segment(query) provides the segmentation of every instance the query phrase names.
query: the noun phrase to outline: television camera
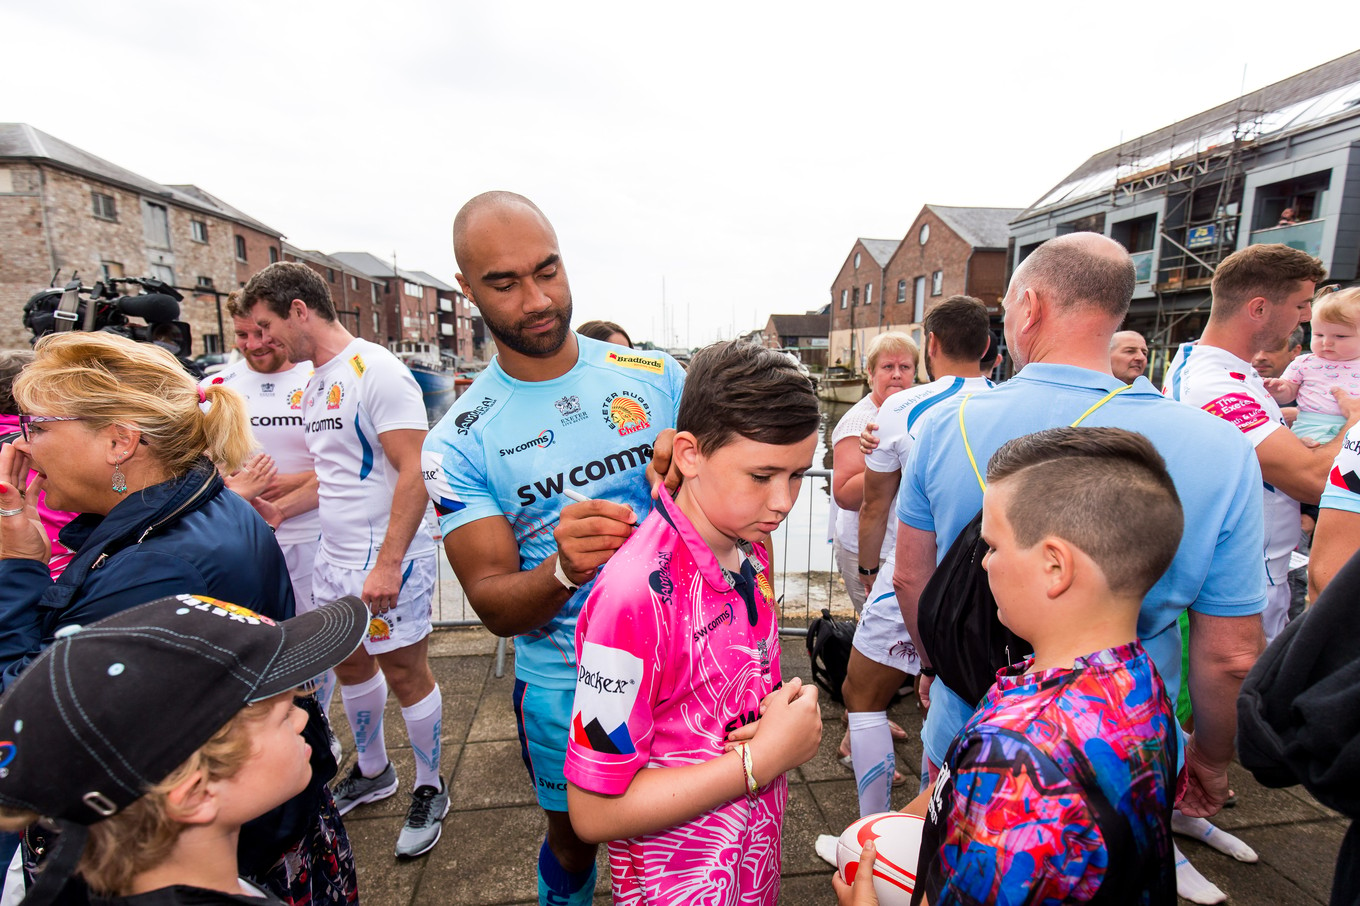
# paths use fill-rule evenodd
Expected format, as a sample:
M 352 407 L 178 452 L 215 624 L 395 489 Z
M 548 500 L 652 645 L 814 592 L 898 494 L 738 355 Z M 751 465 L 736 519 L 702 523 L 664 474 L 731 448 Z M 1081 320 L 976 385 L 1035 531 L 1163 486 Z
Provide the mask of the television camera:
M 140 342 L 157 344 L 171 352 L 194 374 L 201 370 L 187 358 L 193 347 L 191 329 L 187 323 L 179 319 L 182 293 L 157 278 L 145 277 L 110 278 L 88 287 L 81 284 L 76 273 L 73 279 L 62 287 L 52 286 L 33 295 L 24 306 L 23 325 L 32 331 L 35 340 L 49 333 L 78 330 L 110 332 Z M 121 287 L 140 287 L 141 292 L 126 294 Z M 134 323 L 133 318 L 145 323 Z

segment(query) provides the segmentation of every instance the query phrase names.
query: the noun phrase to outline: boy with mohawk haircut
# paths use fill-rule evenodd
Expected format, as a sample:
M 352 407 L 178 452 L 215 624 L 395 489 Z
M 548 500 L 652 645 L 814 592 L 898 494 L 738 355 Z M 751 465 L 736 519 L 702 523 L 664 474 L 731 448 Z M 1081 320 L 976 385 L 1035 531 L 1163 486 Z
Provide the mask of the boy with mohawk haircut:
M 359 598 L 346 597 L 281 623 L 225 601 L 186 594 L 163 598 L 129 609 L 58 639 L 9 686 L 0 707 L 0 828 L 19 831 L 41 818 L 53 820 L 60 834 L 23 905 L 44 906 L 60 895 L 75 871 L 105 906 L 214 906 L 218 904 L 277 905 L 278 899 L 238 878 L 237 841 L 241 825 L 297 795 L 311 780 L 310 748 L 301 735 L 307 716 L 293 701 L 298 688 L 353 653 L 365 636 L 369 614 Z
M 803 474 L 811 465 L 820 417 L 812 387 L 785 355 L 757 346 L 729 341 L 712 345 L 693 357 L 678 412 L 673 459 L 685 478 L 674 499 L 659 485 L 653 511 L 601 572 L 582 612 L 576 638 L 579 670 L 565 766 L 570 817 L 579 838 L 608 843 L 614 901 L 621 904 L 776 903 L 780 884 L 780 831 L 788 793 L 785 772 L 809 760 L 818 750 L 821 726 L 816 687 L 781 681 L 778 620 L 763 539 L 778 527 L 796 500 Z
M 989 549 L 983 561 L 1003 624 L 1034 646 L 1034 655 L 1004 670 L 953 743 L 929 798 L 914 903 L 1023 903 L 1100 901 L 1136 904 L 1173 904 L 1176 896 L 1170 821 L 1176 790 L 1176 730 L 1173 707 L 1137 632 L 1141 602 L 1175 557 L 1184 524 L 1179 498 L 1161 457 L 1144 436 L 1117 428 L 1056 428 L 1016 438 L 999 448 L 988 465 L 981 534 Z

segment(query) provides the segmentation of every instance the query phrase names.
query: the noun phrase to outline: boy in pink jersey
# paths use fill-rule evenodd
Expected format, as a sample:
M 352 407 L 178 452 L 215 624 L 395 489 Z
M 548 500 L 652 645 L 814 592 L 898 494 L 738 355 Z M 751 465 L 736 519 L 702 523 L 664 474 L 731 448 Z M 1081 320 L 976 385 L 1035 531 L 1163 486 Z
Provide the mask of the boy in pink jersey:
M 678 414 L 673 456 L 685 479 L 674 500 L 660 487 L 656 507 L 601 574 L 581 614 L 576 637 L 579 668 L 565 767 L 571 822 L 582 840 L 609 842 L 612 891 L 616 904 L 771 904 L 779 898 L 780 828 L 787 799 L 785 772 L 809 760 L 818 750 L 821 726 L 816 687 L 781 681 L 778 627 L 766 550 L 760 543 L 788 514 L 813 455 L 819 418 L 813 389 L 786 356 L 760 346 L 731 342 L 712 345 L 693 358 Z

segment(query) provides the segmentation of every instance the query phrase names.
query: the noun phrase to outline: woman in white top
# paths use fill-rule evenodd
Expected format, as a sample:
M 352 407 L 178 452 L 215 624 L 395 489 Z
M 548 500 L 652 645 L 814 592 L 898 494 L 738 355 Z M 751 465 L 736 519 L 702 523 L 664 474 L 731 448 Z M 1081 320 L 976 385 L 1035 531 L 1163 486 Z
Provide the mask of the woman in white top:
M 858 439 L 866 424 L 875 420 L 879 409 L 890 395 L 913 385 L 919 358 L 919 348 L 906 333 L 891 331 L 875 336 L 868 345 L 867 372 L 870 392 L 847 412 L 837 424 L 832 434 L 833 456 L 832 494 L 836 509 L 833 536 L 836 561 L 857 615 L 863 609 L 866 593 L 858 574 L 858 512 L 862 504 L 865 463 Z M 885 536 L 881 562 L 887 563 L 892 556 L 895 539 L 895 523 Z

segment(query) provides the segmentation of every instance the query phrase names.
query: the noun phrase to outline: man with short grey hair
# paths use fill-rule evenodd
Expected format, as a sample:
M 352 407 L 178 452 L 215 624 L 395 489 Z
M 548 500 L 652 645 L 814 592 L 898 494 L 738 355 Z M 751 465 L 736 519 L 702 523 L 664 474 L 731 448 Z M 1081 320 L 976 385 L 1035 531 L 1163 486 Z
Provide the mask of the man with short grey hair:
M 1140 332 L 1129 330 L 1116 332 L 1111 339 L 1110 346 L 1111 369 L 1114 376 L 1127 384 L 1131 384 L 1139 377 L 1145 374 L 1148 363 L 1148 344 Z
M 1182 683 L 1179 616 L 1188 610 L 1192 626 L 1190 659 L 1196 727 L 1183 749 L 1188 785 L 1179 807 L 1189 815 L 1209 817 L 1219 809 L 1228 792 L 1227 767 L 1233 757 L 1237 688 L 1262 647 L 1260 614 L 1266 603 L 1260 552 L 1263 536 L 1260 469 L 1242 435 L 1205 413 L 1169 404 L 1144 377 L 1125 385 L 1110 372 L 1109 341 L 1127 313 L 1135 282 L 1133 263 L 1123 246 L 1095 233 L 1075 233 L 1045 242 L 1017 267 L 1003 302 L 1005 339 L 1020 373 L 987 393 L 943 403 L 924 415 L 905 470 L 897 506 L 899 525 L 894 584 L 909 633 L 920 640 L 918 614 L 921 592 L 940 560 L 981 508 L 982 489 L 969 460 L 981 469 L 1002 443 L 1025 434 L 1062 425 L 1117 426 L 1144 433 L 1165 457 L 1188 519 L 1184 537 L 1170 569 L 1144 599 L 1138 634 L 1174 698 Z M 957 769 L 952 741 L 977 706 L 935 680 L 934 652 L 924 648 L 921 689 L 928 711 L 922 739 L 932 769 Z

